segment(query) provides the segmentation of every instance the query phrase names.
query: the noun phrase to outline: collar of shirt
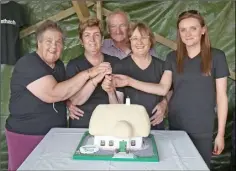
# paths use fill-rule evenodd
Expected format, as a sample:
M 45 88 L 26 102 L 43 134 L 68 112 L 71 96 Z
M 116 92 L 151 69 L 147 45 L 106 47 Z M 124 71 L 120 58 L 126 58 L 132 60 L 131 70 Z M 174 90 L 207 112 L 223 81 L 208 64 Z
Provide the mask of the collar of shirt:
M 131 49 L 130 52 L 127 54 L 119 48 L 115 46 L 115 44 L 113 40 L 111 39 L 105 39 L 103 43 L 103 45 L 102 49 L 103 53 L 113 56 L 115 56 L 119 58 L 120 59 L 122 59 L 126 57 L 131 54 Z

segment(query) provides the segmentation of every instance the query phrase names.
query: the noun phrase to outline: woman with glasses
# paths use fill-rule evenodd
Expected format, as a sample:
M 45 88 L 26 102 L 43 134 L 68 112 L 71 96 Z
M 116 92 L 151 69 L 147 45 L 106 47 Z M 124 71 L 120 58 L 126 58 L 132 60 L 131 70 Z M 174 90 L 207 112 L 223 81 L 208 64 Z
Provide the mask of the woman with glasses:
M 159 83 L 163 72 L 163 61 L 157 58 L 150 55 L 149 51 L 153 46 L 155 42 L 155 38 L 150 28 L 145 24 L 141 22 L 137 22 L 130 25 L 130 29 L 128 34 L 129 36 L 132 51 L 131 55 L 123 59 L 118 63 L 117 63 L 113 69 L 113 74 L 121 74 L 126 75 L 140 81 L 156 83 Z M 167 101 L 162 96 L 158 96 L 154 94 L 148 93 L 139 90 L 133 87 L 126 87 L 116 90 L 123 93 L 125 97 L 129 97 L 132 104 L 138 104 L 143 105 L 146 109 L 150 117 L 151 127 L 153 129 L 164 129 L 164 124 L 163 119 L 164 117 L 164 113 L 159 111 L 156 107 L 157 104 L 163 100 L 166 106 Z
M 165 63 L 165 70 L 160 82 L 158 84 L 149 82 L 149 83 L 137 80 L 131 77 L 121 75 L 117 75 L 115 79 L 117 87 L 129 86 L 145 92 L 157 95 L 166 95 L 173 83 L 173 94 L 169 104 L 169 125 L 171 130 L 183 130 L 187 132 L 198 150 L 208 166 L 209 168 L 212 153 L 218 155 L 224 150 L 224 141 L 225 127 L 228 109 L 227 90 L 227 76 L 229 76 L 229 71 L 224 52 L 218 49 L 212 48 L 210 42 L 206 25 L 204 19 L 197 11 L 192 10 L 180 13 L 177 23 L 177 50 L 169 53 Z M 212 151 L 212 140 L 215 116 L 217 111 L 218 117 L 218 132 L 215 140 L 213 152 Z

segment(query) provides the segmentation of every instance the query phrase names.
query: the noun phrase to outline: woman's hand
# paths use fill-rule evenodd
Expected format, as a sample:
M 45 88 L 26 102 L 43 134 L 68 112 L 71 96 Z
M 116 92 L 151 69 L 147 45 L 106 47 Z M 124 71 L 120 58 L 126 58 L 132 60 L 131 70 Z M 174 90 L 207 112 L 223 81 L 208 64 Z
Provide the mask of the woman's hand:
M 215 139 L 214 149 L 212 153 L 215 155 L 217 155 L 221 154 L 223 150 L 225 145 L 224 142 L 224 136 L 217 134 L 216 138 Z
M 114 80 L 114 83 L 116 87 L 123 87 L 131 85 L 130 84 L 130 82 L 131 78 L 125 75 L 118 74 L 114 74 L 114 78 L 113 76 Z
M 66 104 L 69 111 L 69 115 L 72 120 L 77 119 L 78 121 L 80 117 L 83 117 L 84 111 L 83 111 L 74 105 L 72 103 L 70 100 L 67 100 Z
M 102 86 L 103 90 L 107 92 L 108 93 L 114 92 L 115 88 L 113 84 L 113 78 L 112 77 L 114 76 L 110 75 L 106 75 L 104 81 L 103 79 Z
M 165 117 L 165 113 L 167 108 L 167 102 L 168 101 L 164 100 L 162 101 L 156 105 L 154 109 L 152 111 L 153 116 L 150 119 L 151 123 L 153 126 L 157 125 L 161 123 Z
M 89 69 L 88 68 L 89 77 L 92 78 L 93 78 L 101 73 L 107 72 L 107 71 L 111 70 L 111 66 L 109 62 L 103 62 L 97 66 L 93 67 Z
M 95 77 L 91 79 L 92 83 L 96 86 L 97 86 L 97 84 L 101 82 L 105 76 L 106 75 L 108 75 L 112 73 L 112 69 L 110 68 L 109 68 L 104 71 L 105 72 L 100 73 Z

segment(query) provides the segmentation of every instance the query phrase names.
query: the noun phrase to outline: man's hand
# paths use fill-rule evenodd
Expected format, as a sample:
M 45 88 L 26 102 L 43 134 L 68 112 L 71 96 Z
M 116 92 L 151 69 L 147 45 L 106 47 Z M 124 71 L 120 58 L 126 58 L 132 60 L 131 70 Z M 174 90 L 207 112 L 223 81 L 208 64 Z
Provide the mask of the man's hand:
M 114 83 L 116 87 L 124 87 L 129 86 L 130 77 L 129 77 L 125 75 L 117 74 L 112 75 L 115 77 L 113 77 L 114 79 Z
M 151 122 L 151 123 L 153 126 L 157 125 L 163 121 L 167 107 L 167 102 L 168 101 L 164 100 L 162 101 L 156 105 L 154 109 L 152 110 L 153 116 L 150 118 Z
M 72 104 L 70 100 L 69 101 L 68 99 L 66 104 L 68 109 L 69 109 L 69 114 L 70 112 L 69 116 L 72 120 L 77 119 L 78 121 L 80 117 L 83 117 L 84 112 L 80 109 L 74 105 Z
M 104 81 L 103 79 L 102 86 L 103 90 L 107 92 L 108 94 L 114 92 L 115 89 L 113 83 L 113 78 L 112 77 L 114 76 L 110 75 L 106 75 Z

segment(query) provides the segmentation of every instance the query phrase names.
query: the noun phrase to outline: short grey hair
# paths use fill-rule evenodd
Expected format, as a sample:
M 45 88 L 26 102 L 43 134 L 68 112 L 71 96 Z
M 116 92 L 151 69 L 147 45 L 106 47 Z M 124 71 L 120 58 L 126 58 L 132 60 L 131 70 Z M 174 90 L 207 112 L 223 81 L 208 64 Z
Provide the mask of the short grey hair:
M 109 21 L 110 17 L 115 16 L 113 15 L 119 14 L 123 15 L 126 19 L 127 21 L 127 25 L 129 25 L 130 18 L 128 13 L 125 12 L 119 9 L 117 9 L 113 11 L 107 15 L 106 20 L 106 28 L 108 33 L 109 31 Z
M 55 22 L 51 20 L 47 20 L 44 22 L 37 28 L 36 33 L 36 38 L 37 42 L 40 41 L 41 41 L 42 37 L 42 35 L 45 31 L 50 30 L 55 30 L 61 33 L 63 37 L 61 38 L 63 38 L 63 42 L 64 42 L 65 36 L 63 31 L 59 25 Z M 36 46 L 38 46 L 37 44 L 36 42 Z

